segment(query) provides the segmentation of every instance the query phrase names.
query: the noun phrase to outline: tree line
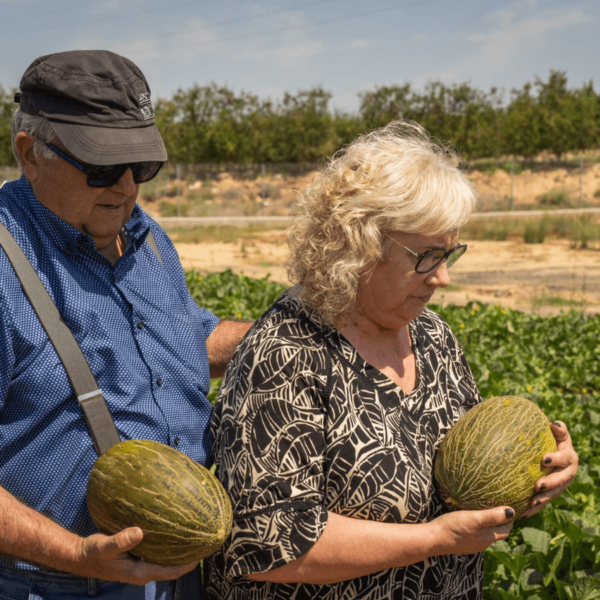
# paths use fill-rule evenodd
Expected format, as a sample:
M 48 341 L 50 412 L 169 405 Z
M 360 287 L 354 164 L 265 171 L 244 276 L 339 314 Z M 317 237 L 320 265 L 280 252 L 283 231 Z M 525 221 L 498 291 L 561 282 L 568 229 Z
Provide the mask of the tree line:
M 468 160 L 511 155 L 529 158 L 543 151 L 553 152 L 559 158 L 564 153 L 591 149 L 600 146 L 600 98 L 590 82 L 578 88 L 569 88 L 566 73 L 562 71 L 551 71 L 546 81 L 539 78 L 507 93 L 492 87 L 487 93 L 467 83 L 448 85 L 438 81 L 428 83 L 423 90 L 416 90 L 409 84 L 378 87 L 359 94 L 359 108 L 356 114 L 330 109 L 332 94 L 321 87 L 285 94 L 281 100 L 273 101 L 245 92 L 236 93 L 227 87 L 215 83 L 178 90 L 171 99 L 160 98 L 154 102 L 157 124 L 163 136 L 171 160 L 180 164 L 232 162 L 248 163 L 309 162 L 328 156 L 357 136 L 396 119 L 417 121 L 436 138 L 454 144 Z M 0 164 L 14 164 L 10 141 L 10 127 L 14 91 L 0 87 Z

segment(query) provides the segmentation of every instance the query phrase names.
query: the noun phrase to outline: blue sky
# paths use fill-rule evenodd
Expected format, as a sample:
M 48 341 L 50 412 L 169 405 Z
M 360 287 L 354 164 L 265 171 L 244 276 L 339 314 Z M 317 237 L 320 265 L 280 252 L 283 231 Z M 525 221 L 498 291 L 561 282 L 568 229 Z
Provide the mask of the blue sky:
M 252 3 L 239 0 L 170 0 L 170 4 L 156 0 L 52 0 L 0 0 L 0 86 L 17 86 L 23 71 L 35 57 L 53 52 L 81 48 L 105 48 L 127 56 L 137 63 L 147 76 L 154 96 L 170 97 L 177 89 L 214 82 L 276 100 L 286 91 L 294 92 L 319 85 L 333 93 L 332 107 L 354 112 L 359 106 L 358 92 L 380 86 L 409 82 L 419 90 L 431 79 L 451 83 L 469 82 L 482 90 L 495 85 L 508 91 L 538 77 L 546 79 L 551 69 L 566 70 L 570 86 L 577 87 L 591 79 L 600 91 L 600 3 L 595 0 L 570 1 L 546 0 L 317 0 L 260 0 Z

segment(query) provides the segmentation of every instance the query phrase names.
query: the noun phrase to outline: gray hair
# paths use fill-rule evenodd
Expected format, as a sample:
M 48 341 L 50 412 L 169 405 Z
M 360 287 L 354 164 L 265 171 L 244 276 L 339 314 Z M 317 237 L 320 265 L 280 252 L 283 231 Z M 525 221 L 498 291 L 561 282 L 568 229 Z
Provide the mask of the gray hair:
M 54 160 L 57 155 L 46 146 L 47 143 L 60 144 L 60 140 L 54 131 L 51 123 L 47 118 L 40 116 L 27 114 L 18 109 L 14 112 L 12 127 L 12 140 L 13 154 L 22 173 L 23 169 L 19 159 L 15 144 L 15 139 L 18 133 L 25 132 L 35 139 L 33 150 L 35 156 L 42 156 L 48 160 Z

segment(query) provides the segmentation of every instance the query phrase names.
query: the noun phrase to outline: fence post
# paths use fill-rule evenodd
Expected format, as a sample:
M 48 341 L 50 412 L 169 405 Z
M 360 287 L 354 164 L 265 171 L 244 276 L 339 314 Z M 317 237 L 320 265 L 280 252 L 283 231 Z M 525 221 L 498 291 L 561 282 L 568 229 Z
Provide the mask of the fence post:
M 181 218 L 181 204 L 180 181 L 180 163 L 176 164 L 176 181 L 177 199 L 176 203 L 177 207 L 177 216 Z
M 510 207 L 511 212 L 514 208 L 514 176 L 515 178 L 514 169 L 514 157 L 513 155 L 511 162 L 511 188 Z
M 580 153 L 579 177 L 579 208 L 581 208 L 583 204 L 583 157 Z
M 265 164 L 261 162 L 261 169 L 262 183 L 261 187 L 262 207 L 262 213 L 264 217 L 265 211 L 266 194 L 265 169 Z

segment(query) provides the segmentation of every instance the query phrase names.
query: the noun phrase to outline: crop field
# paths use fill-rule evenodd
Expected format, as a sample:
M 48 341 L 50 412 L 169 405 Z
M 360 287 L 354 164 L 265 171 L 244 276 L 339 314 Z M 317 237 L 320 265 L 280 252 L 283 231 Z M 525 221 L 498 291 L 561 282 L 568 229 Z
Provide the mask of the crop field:
M 578 476 L 566 493 L 548 508 L 533 517 L 518 521 L 507 542 L 497 542 L 485 554 L 484 598 L 506 600 L 525 598 L 529 599 L 590 600 L 600 597 L 600 368 L 600 315 L 587 316 L 575 311 L 545 318 L 475 301 L 466 306 L 430 306 L 446 319 L 462 345 L 483 397 L 512 394 L 528 398 L 536 402 L 551 420 L 562 419 L 568 426 L 581 462 Z M 187 281 L 190 292 L 196 301 L 222 318 L 256 319 L 287 286 L 264 279 L 254 279 L 228 271 L 201 276 L 197 271 L 187 271 Z M 215 379 L 211 386 L 211 401 L 215 399 L 220 381 Z

